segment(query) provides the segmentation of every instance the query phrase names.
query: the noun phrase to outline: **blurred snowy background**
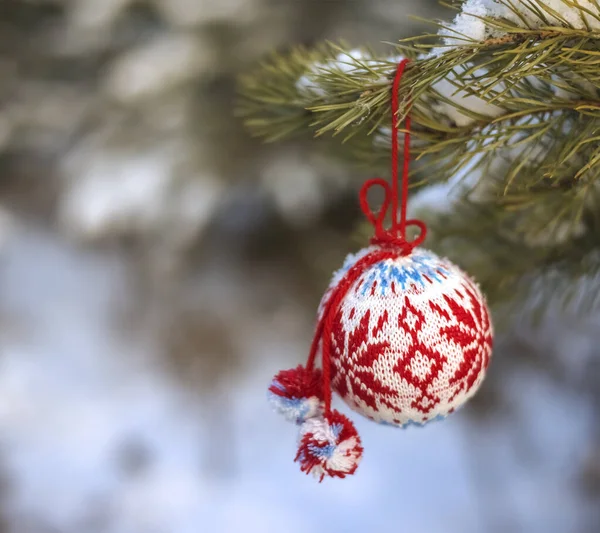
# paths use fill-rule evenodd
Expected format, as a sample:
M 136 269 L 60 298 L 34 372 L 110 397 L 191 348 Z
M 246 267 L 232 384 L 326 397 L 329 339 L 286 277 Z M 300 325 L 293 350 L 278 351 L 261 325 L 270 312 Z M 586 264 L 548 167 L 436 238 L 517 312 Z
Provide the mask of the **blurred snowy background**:
M 409 532 L 414 533 L 598 533 L 600 529 L 600 355 L 597 319 L 585 323 L 558 317 L 535 332 L 516 327 L 500 339 L 489 379 L 473 404 L 444 423 L 420 430 L 397 431 L 356 419 L 367 453 L 356 477 L 317 485 L 294 465 L 295 431 L 269 411 L 264 392 L 273 373 L 306 358 L 316 306 L 329 275 L 355 243 L 348 238 L 357 219 L 355 172 L 301 142 L 263 146 L 249 139 L 232 114 L 236 76 L 274 48 L 341 37 L 356 45 L 391 40 L 423 30 L 406 15 L 435 15 L 434 1 L 384 0 L 0 0 L 0 532 L 5 533 L 281 533 Z

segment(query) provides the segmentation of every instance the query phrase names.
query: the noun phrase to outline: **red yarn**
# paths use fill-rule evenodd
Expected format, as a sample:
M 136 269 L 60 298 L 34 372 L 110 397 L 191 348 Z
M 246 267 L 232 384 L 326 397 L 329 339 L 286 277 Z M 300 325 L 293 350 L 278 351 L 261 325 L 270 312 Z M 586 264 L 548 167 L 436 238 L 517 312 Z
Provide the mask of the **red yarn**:
M 293 369 L 282 370 L 275 376 L 274 381 L 277 385 L 273 384 L 269 387 L 269 391 L 275 395 L 290 398 L 306 398 L 314 396 L 321 400 L 323 398 L 322 385 L 322 372 L 318 369 L 307 369 L 300 365 Z
M 403 59 L 398 66 L 392 89 L 391 162 L 391 188 L 386 180 L 379 178 L 368 179 L 362 186 L 359 197 L 362 211 L 375 228 L 375 235 L 371 242 L 383 246 L 391 246 L 399 249 L 400 255 L 409 255 L 414 247 L 418 246 L 426 238 L 426 225 L 421 221 L 412 219 L 407 221 L 408 178 L 410 161 L 410 139 L 411 119 L 407 113 L 405 120 L 406 125 L 404 143 L 401 203 L 399 207 L 398 180 L 398 160 L 399 156 L 397 115 L 399 111 L 399 90 L 400 82 L 409 59 Z M 384 190 L 384 201 L 379 213 L 375 216 L 369 208 L 367 196 L 369 189 L 375 186 L 381 186 Z M 410 225 L 419 226 L 420 234 L 412 241 L 406 241 L 406 228 Z M 392 221 L 390 230 L 384 230 L 383 223 L 388 209 L 391 205 L 392 210 L 391 217 Z M 398 221 L 398 211 L 400 207 L 400 221 Z

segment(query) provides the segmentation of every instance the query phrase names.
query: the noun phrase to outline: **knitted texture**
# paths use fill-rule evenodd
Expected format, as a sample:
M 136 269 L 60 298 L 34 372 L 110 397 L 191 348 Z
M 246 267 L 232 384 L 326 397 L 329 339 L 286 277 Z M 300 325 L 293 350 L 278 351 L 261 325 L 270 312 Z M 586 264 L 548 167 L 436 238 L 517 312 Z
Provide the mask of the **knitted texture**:
M 420 425 L 447 415 L 466 402 L 480 387 L 491 357 L 493 330 L 486 302 L 476 283 L 451 262 L 423 249 L 415 248 L 410 255 L 380 261 L 366 269 L 346 293 L 336 314 L 330 338 L 322 341 L 331 343 L 331 383 L 333 388 L 353 410 L 377 422 L 399 426 Z M 319 308 L 319 316 L 323 313 L 326 303 L 337 285 L 352 266 L 362 258 L 382 248 L 371 246 L 347 257 L 343 267 L 335 274 Z

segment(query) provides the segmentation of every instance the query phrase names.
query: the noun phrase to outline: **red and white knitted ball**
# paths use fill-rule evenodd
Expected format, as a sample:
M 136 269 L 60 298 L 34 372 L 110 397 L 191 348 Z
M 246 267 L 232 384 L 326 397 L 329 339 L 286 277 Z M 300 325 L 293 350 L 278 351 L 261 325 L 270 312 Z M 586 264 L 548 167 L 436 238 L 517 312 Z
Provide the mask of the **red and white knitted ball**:
M 451 262 L 423 249 L 415 248 L 410 255 L 382 260 L 367 268 L 352 285 L 344 297 L 335 316 L 331 337 L 331 386 L 353 410 L 377 422 L 403 427 L 412 424 L 421 425 L 429 421 L 445 417 L 463 404 L 476 393 L 482 382 L 491 357 L 493 329 L 485 300 L 476 283 Z M 335 273 L 318 311 L 321 316 L 332 292 L 351 267 L 366 255 L 382 249 L 377 246 L 371 246 L 347 257 L 342 269 Z

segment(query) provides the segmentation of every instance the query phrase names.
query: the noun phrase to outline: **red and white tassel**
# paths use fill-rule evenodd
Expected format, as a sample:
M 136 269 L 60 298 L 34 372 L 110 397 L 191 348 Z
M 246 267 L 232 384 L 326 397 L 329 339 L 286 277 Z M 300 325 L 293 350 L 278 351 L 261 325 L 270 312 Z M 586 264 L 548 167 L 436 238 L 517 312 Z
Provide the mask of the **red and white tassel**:
M 308 369 L 300 365 L 293 369 L 280 371 L 274 378 L 269 388 L 269 399 L 275 410 L 284 416 L 287 420 L 300 424 L 313 417 L 322 415 L 323 409 L 322 372 L 318 369 Z
M 301 471 L 311 474 L 321 482 L 325 476 L 343 478 L 354 473 L 358 466 L 362 457 L 363 449 L 360 438 L 354 425 L 349 419 L 335 410 L 326 415 L 306 420 L 300 427 L 300 444 L 295 460 L 300 463 Z

